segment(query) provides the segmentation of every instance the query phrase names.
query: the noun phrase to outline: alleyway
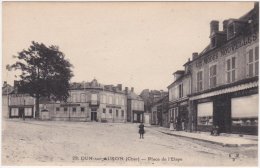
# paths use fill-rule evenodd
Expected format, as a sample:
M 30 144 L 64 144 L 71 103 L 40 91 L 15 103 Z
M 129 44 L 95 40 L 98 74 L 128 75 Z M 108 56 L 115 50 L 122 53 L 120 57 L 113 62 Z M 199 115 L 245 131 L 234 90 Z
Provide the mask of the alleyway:
M 163 134 L 150 128 L 146 128 L 146 133 L 143 139 L 139 139 L 137 124 L 121 123 L 69 122 L 39 121 L 30 120 L 26 121 L 18 120 L 7 120 L 3 121 L 2 158 L 2 164 L 7 165 L 136 165 L 138 166 L 147 165 L 151 166 L 156 165 L 167 166 L 165 165 L 180 166 L 188 165 L 192 166 L 256 166 L 257 164 L 257 147 L 224 147 L 203 142 L 194 142 L 191 140 L 184 139 Z M 233 158 L 234 153 L 239 153 L 238 158 L 234 160 L 228 156 L 230 153 Z

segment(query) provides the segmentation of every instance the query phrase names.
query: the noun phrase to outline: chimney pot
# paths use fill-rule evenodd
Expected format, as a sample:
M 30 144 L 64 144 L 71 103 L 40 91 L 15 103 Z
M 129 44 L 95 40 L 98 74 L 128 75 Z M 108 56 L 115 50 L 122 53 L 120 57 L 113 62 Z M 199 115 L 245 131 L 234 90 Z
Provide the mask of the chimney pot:
M 192 60 L 196 59 L 198 57 L 198 53 L 197 52 L 193 52 L 195 53 L 192 53 Z
M 134 92 L 134 87 L 131 87 L 131 92 Z
M 219 21 L 213 20 L 210 22 L 210 35 L 211 35 L 215 32 L 219 31 Z

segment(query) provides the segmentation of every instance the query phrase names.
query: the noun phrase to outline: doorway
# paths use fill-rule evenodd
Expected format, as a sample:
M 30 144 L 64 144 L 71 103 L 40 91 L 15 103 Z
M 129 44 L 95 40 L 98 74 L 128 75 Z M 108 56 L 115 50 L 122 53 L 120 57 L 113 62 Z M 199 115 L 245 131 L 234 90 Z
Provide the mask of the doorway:
M 25 111 L 24 108 L 19 108 L 19 118 L 23 118 L 24 114 L 25 116 L 24 111 Z
M 91 121 L 97 121 L 97 111 L 91 111 Z

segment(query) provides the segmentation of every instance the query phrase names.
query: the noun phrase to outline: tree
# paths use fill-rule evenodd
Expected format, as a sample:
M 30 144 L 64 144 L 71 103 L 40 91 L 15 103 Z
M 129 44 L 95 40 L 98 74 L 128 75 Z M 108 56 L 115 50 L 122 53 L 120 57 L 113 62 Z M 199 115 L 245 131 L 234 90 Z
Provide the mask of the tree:
M 71 70 L 72 65 L 69 61 L 65 59 L 65 55 L 60 51 L 58 46 L 52 45 L 48 47 L 46 45 L 38 43 L 33 41 L 29 48 L 18 53 L 18 55 L 13 57 L 19 59 L 12 65 L 7 65 L 7 70 L 20 70 L 21 72 L 19 84 L 19 92 L 27 93 L 36 99 L 36 118 L 40 117 L 39 116 L 39 101 L 40 97 L 47 97 L 53 100 L 66 101 L 69 96 L 69 82 L 73 74 Z

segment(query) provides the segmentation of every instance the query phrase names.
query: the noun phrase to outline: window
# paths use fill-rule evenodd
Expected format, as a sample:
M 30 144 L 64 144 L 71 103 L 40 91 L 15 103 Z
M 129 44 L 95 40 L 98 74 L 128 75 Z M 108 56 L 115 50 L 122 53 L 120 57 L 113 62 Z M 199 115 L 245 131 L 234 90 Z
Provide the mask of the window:
M 56 107 L 56 112 L 59 112 L 60 110 L 60 108 L 58 107 Z
M 86 97 L 84 93 L 81 93 L 80 101 L 82 102 L 86 102 Z
M 229 25 L 228 28 L 228 36 L 227 34 L 229 40 L 231 38 L 235 35 L 235 32 L 234 23 L 233 23 Z
M 124 117 L 124 110 L 121 110 L 121 116 Z
M 109 113 L 112 114 L 112 109 L 109 109 Z
M 235 81 L 236 79 L 236 57 L 234 56 L 230 57 L 226 60 L 226 77 L 227 83 L 231 83 Z
M 19 113 L 18 110 L 19 112 L 18 108 L 11 108 L 11 116 L 18 116 Z
M 198 72 L 197 73 L 197 91 L 202 91 L 203 87 L 203 76 L 202 78 L 203 73 L 204 72 L 200 71 Z
M 123 96 L 121 99 L 121 105 L 125 106 L 124 105 L 125 103 L 124 98 Z
M 112 96 L 109 96 L 109 104 L 112 104 Z
M 115 104 L 118 105 L 119 103 L 118 97 L 116 95 L 115 100 Z
M 64 107 L 64 112 L 67 112 L 68 110 L 68 108 L 66 107 Z
M 72 102 L 76 102 L 76 93 L 73 93 L 72 96 Z
M 76 112 L 76 107 L 73 107 L 72 110 L 74 112 Z
M 91 104 L 93 105 L 97 105 L 98 104 L 98 100 L 97 102 L 98 98 L 97 94 L 91 94 Z
M 24 111 L 25 116 L 32 116 L 32 108 L 25 108 Z
M 103 95 L 101 101 L 102 99 L 102 103 L 106 103 L 106 95 Z
M 106 113 L 106 109 L 104 107 L 103 109 L 103 113 Z
M 116 110 L 116 117 L 118 117 L 118 110 Z
M 209 76 L 210 80 L 210 88 L 212 88 L 216 87 L 217 83 L 217 65 L 212 65 L 210 68 L 210 72 Z
M 249 48 L 247 52 L 247 67 L 248 65 L 247 72 L 247 76 L 249 77 L 258 76 L 259 71 L 258 68 L 259 64 L 258 66 L 259 58 L 259 48 L 257 45 L 256 47 L 252 48 L 254 47 Z
M 85 108 L 83 107 L 81 107 L 81 112 L 84 112 L 85 110 Z
M 183 84 L 181 84 L 178 86 L 179 90 L 179 98 L 182 98 L 183 96 Z

